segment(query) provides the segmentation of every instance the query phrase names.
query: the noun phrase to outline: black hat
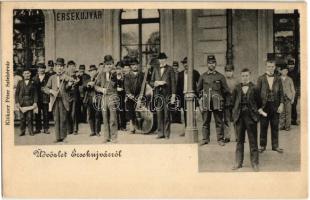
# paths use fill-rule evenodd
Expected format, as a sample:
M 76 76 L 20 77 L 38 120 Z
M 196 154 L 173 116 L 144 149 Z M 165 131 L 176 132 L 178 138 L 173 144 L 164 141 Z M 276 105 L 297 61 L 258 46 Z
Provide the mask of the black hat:
M 226 71 L 234 71 L 234 66 L 232 65 L 226 65 L 224 69 Z
M 49 60 L 48 62 L 48 66 L 54 66 L 54 64 L 53 60 Z
M 73 60 L 69 60 L 71 61 L 68 61 L 67 65 L 75 65 L 76 64 Z
M 281 70 L 285 69 L 289 69 L 288 68 L 287 64 L 283 63 L 281 64 L 279 64 L 278 67 L 280 67 Z
M 130 64 L 131 65 L 139 64 L 139 62 L 136 58 L 132 58 L 134 59 L 131 59 Z
M 37 64 L 38 69 L 39 68 L 46 69 L 46 68 L 45 64 L 41 63 Z
M 26 67 L 24 69 L 23 67 L 23 72 L 27 71 L 31 72 L 30 68 Z
M 56 61 L 56 66 L 58 64 L 63 66 L 64 64 L 65 66 L 65 60 L 62 58 L 57 58 Z
M 97 70 L 96 65 L 90 65 L 89 70 L 90 71 Z M 84 67 L 85 70 L 85 65 L 83 65 Z M 80 67 L 81 67 L 81 66 L 80 65 Z
M 79 69 L 84 70 L 85 70 L 85 65 L 81 65 L 80 64 Z
M 158 59 L 167 59 L 168 58 L 165 53 L 161 52 L 160 54 L 159 52 Z
M 295 64 L 294 60 L 289 59 L 287 63 L 289 65 L 295 65 Z
M 275 54 L 273 53 L 267 53 L 267 60 L 266 58 L 267 62 L 275 62 Z
M 123 63 L 120 61 L 118 61 L 116 65 L 116 68 L 122 68 L 123 67 Z
M 173 66 L 178 67 L 179 65 L 178 61 L 173 61 Z
M 183 57 L 185 58 L 180 62 L 184 64 L 187 63 L 187 59 L 188 61 L 187 57 Z
M 105 56 L 104 57 L 104 63 L 110 62 L 114 63 L 113 57 L 111 55 L 107 55 Z
M 207 63 L 216 63 L 216 59 L 214 55 L 208 55 L 207 59 Z

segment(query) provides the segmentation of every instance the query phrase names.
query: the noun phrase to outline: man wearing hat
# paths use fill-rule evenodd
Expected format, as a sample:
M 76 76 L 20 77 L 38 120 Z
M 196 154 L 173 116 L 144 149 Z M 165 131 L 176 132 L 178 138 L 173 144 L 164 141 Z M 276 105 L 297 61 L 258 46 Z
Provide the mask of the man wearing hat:
M 237 131 L 234 131 L 232 125 L 233 127 L 232 120 L 233 122 L 232 115 L 232 109 L 233 105 L 232 98 L 232 93 L 237 84 L 237 81 L 235 77 L 234 76 L 234 66 L 232 65 L 226 65 L 224 70 L 225 72 L 225 76 L 227 84 L 229 89 L 230 95 L 228 95 L 225 101 L 224 121 L 224 139 L 225 143 L 226 143 L 230 142 L 231 136 L 231 132 L 234 132 L 236 142 L 238 139 L 236 132 Z
M 80 80 L 77 75 L 78 70 L 76 66 L 76 64 L 73 60 L 69 60 L 67 64 L 66 74 L 73 80 L 72 89 L 69 96 L 69 108 L 68 119 L 67 123 L 68 127 L 67 132 L 68 130 L 68 134 L 73 134 L 73 132 L 76 136 L 78 133 L 78 127 L 79 123 L 78 118 L 80 111 L 80 105 L 81 105 L 80 101 L 80 97 L 79 90 Z
M 180 103 L 178 98 L 175 103 L 175 105 L 172 105 L 171 111 L 170 115 L 171 113 L 171 123 L 181 123 L 181 113 L 179 109 L 180 105 L 179 105 Z M 173 61 L 172 67 L 174 71 L 175 79 L 175 84 L 178 89 L 178 84 L 177 86 L 178 80 L 178 76 L 179 70 L 178 72 L 179 66 L 179 65 L 178 61 Z
M 120 103 L 118 108 L 117 111 L 118 130 L 126 130 L 126 123 L 125 100 L 125 96 L 124 79 L 123 68 L 123 64 L 120 60 L 116 65 L 116 76 L 117 94 L 120 101 L 118 102 Z
M 114 61 L 112 55 L 106 55 L 104 58 L 104 70 L 99 74 L 95 84 L 95 90 L 102 94 L 102 104 L 101 106 L 104 124 L 104 143 L 109 142 L 116 143 L 117 141 L 118 126 L 117 121 L 117 116 L 116 112 L 118 104 L 117 87 L 116 73 L 112 73 L 112 71 L 115 67 L 114 66 Z
M 181 62 L 184 68 L 185 69 L 178 73 L 177 92 L 177 96 L 180 100 L 180 106 L 183 110 L 185 126 L 186 128 L 187 124 L 186 110 L 186 105 L 185 96 L 187 92 L 187 82 L 189 81 L 188 78 L 188 64 L 187 57 L 185 57 Z M 192 89 L 195 93 L 197 90 L 197 85 L 200 77 L 200 73 L 197 70 L 193 69 L 193 76 L 192 83 L 193 87 Z M 184 131 L 179 135 L 181 136 L 185 136 L 185 132 Z M 198 102 L 196 100 L 195 104 L 196 103 L 195 105 L 198 106 Z
M 216 66 L 216 60 L 214 55 L 209 55 L 207 58 L 208 71 L 201 75 L 199 80 L 197 89 L 200 94 L 201 90 L 203 95 L 202 98 L 202 115 L 203 119 L 202 134 L 203 138 L 200 145 L 204 145 L 210 143 L 210 130 L 211 114 L 213 114 L 215 121 L 217 136 L 217 141 L 220 146 L 225 146 L 224 139 L 224 132 L 223 128 L 224 124 L 223 118 L 224 104 L 225 100 L 230 93 L 227 84 L 225 77 L 222 74 L 215 70 Z
M 284 104 L 283 111 L 280 115 L 280 130 L 284 130 L 288 131 L 290 130 L 291 120 L 291 107 L 294 102 L 295 97 L 296 93 L 293 81 L 288 75 L 288 66 L 284 63 L 280 66 L 281 68 L 281 79 L 283 88 L 284 98 Z
M 101 104 L 99 103 L 102 101 L 97 101 L 96 97 L 97 93 L 94 88 L 95 84 L 95 80 L 98 74 L 97 73 L 97 69 L 95 65 L 90 65 L 89 70 L 90 78 L 85 80 L 82 85 L 85 95 L 83 100 L 83 104 L 87 107 L 88 117 L 88 122 L 90 126 L 91 133 L 90 136 L 96 136 L 94 135 L 100 136 L 101 126 L 101 115 L 100 108 Z
M 69 96 L 72 89 L 72 85 L 73 83 L 68 75 L 65 74 L 65 62 L 63 58 L 57 58 L 55 68 L 56 74 L 52 75 L 49 79 L 44 90 L 45 93 L 50 94 L 50 108 L 53 112 L 54 119 L 55 123 L 55 127 L 56 141 L 54 142 L 63 142 L 67 135 L 67 120 L 69 109 L 69 102 L 71 97 Z
M 86 73 L 85 72 L 85 65 L 80 65 L 79 67 L 79 71 L 77 77 L 78 77 L 80 81 L 78 87 L 79 88 L 80 102 L 83 102 L 84 96 L 85 98 L 85 91 L 83 86 L 89 81 L 90 81 L 90 76 Z M 82 104 L 80 110 L 81 116 L 80 114 L 79 120 L 80 122 L 84 122 L 84 124 L 87 120 L 86 121 L 87 115 L 87 107 L 84 106 L 84 104 Z
M 53 60 L 49 60 L 48 63 L 48 68 L 47 75 L 50 77 L 55 74 L 57 73 L 54 71 L 54 64 Z
M 150 85 L 154 88 L 155 102 L 155 108 L 157 112 L 157 127 L 158 139 L 163 138 L 169 139 L 170 135 L 170 114 L 169 105 L 174 104 L 176 96 L 176 87 L 175 76 L 173 68 L 166 63 L 167 57 L 165 53 L 159 53 L 158 59 L 159 61 L 159 67 L 154 68 L 150 83 Z
M 298 98 L 300 95 L 300 72 L 299 72 L 297 67 L 295 67 L 296 65 L 294 61 L 295 60 L 289 59 L 288 62 L 288 75 L 293 81 L 296 93 L 293 104 L 292 105 L 291 120 L 291 124 L 294 125 L 298 125 L 297 118 L 297 106 Z
M 35 133 L 40 133 L 41 130 L 44 133 L 49 134 L 49 119 L 48 112 L 49 100 L 49 95 L 43 92 L 43 88 L 45 87 L 48 81 L 49 77 L 46 72 L 45 73 L 46 68 L 45 64 L 38 64 L 38 71 L 37 76 L 33 77 L 34 85 L 35 83 L 38 99 L 38 104 L 37 102 L 38 108 L 38 112 L 35 116 L 36 122 L 36 128 Z M 43 116 L 43 130 L 42 127 L 42 114 Z
M 262 75 L 258 78 L 257 85 L 258 90 L 260 97 L 260 103 L 259 112 L 261 116 L 260 119 L 260 147 L 261 145 L 260 151 L 261 153 L 266 150 L 267 142 L 267 136 L 269 124 L 271 129 L 271 134 L 272 150 L 279 153 L 283 153 L 283 149 L 279 148 L 279 138 L 278 140 L 279 134 L 279 115 L 283 110 L 284 97 L 282 84 L 281 77 L 275 75 L 275 55 L 271 53 L 267 53 L 266 69 L 266 73 Z
M 19 81 L 16 88 L 15 94 L 15 98 L 16 106 L 20 111 L 20 118 L 21 116 L 20 122 L 21 120 L 20 129 L 21 131 L 20 136 L 24 136 L 25 134 L 27 124 L 28 128 L 29 135 L 33 136 L 34 135 L 33 130 L 33 110 L 37 108 L 37 102 L 38 100 L 36 87 L 34 83 L 30 78 L 31 77 L 31 73 L 29 69 L 25 68 L 23 72 L 23 80 Z M 29 109 L 25 110 L 27 109 L 25 108 L 31 108 Z M 33 106 L 33 108 L 29 107 Z
M 125 80 L 124 82 L 126 94 L 126 106 L 127 116 L 130 122 L 130 131 L 131 133 L 135 133 L 135 126 L 137 125 L 136 118 L 136 103 L 141 90 L 142 85 L 144 76 L 144 72 L 139 71 L 138 61 L 136 58 L 132 60 L 130 64 L 131 70 L 128 75 L 125 76 Z

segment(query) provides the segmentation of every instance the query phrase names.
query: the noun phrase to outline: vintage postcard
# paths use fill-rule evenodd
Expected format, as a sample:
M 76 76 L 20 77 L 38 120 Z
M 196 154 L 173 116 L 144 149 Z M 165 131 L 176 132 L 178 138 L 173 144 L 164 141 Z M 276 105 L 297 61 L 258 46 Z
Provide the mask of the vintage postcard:
M 4 197 L 29 198 L 230 198 L 300 198 L 308 196 L 307 122 L 306 3 L 252 3 L 222 2 L 218 3 L 202 2 L 141 2 L 137 3 L 123 2 L 3 2 L 1 7 L 2 83 L 2 127 L 3 193 Z

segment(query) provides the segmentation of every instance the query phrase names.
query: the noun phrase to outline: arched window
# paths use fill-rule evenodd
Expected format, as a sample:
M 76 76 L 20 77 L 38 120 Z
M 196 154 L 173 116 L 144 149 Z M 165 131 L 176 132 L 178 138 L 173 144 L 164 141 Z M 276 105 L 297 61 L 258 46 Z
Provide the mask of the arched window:
M 158 10 L 146 9 L 133 9 L 129 10 L 122 10 L 120 15 L 120 46 L 121 44 L 120 53 L 122 59 L 125 56 L 133 57 L 137 57 L 142 65 L 145 66 L 152 58 L 157 56 L 160 50 L 160 16 Z
M 13 52 L 14 64 L 15 66 L 19 65 L 24 66 L 35 69 L 38 63 L 44 63 L 45 54 L 44 41 L 44 15 L 42 10 L 25 10 L 17 9 L 13 11 Z

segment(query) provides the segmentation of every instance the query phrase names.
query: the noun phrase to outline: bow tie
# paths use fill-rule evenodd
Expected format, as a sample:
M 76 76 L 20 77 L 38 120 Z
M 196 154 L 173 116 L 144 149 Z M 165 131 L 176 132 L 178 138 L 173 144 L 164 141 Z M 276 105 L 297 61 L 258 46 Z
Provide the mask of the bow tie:
M 160 66 L 161 69 L 165 68 L 167 66 Z
M 267 74 L 265 74 L 269 77 L 274 77 L 274 73 L 273 75 Z
M 248 83 L 243 84 L 242 82 L 241 86 L 242 84 L 242 87 L 249 86 L 249 83 Z
M 209 71 L 206 73 L 211 74 L 215 74 L 217 72 L 213 71 Z

